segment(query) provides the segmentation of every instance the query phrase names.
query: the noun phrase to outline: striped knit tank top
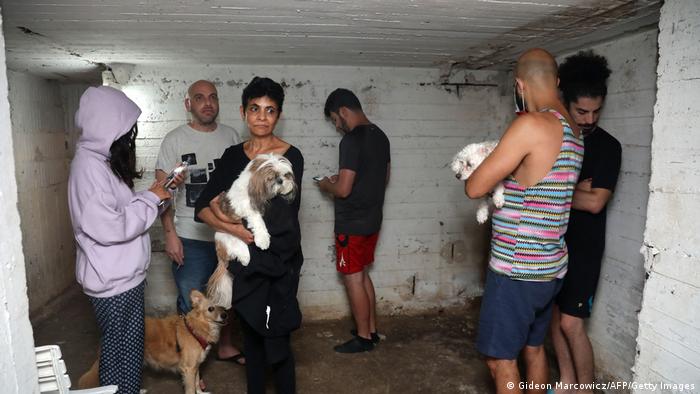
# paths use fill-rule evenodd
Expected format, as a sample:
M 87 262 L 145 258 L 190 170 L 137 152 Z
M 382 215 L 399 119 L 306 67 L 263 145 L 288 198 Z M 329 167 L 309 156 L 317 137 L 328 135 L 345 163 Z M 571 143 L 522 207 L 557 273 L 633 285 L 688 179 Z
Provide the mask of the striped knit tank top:
M 567 268 L 568 254 L 564 238 L 567 228 L 572 199 L 581 168 L 584 149 L 582 138 L 575 135 L 566 119 L 556 111 L 549 109 L 560 121 L 563 127 L 563 140 L 559 155 L 548 174 L 533 186 L 523 187 L 511 175 L 503 181 L 505 188 L 505 203 L 503 207 L 495 210 L 492 219 L 492 230 L 491 253 L 489 265 L 491 270 L 516 280 L 537 281 L 548 281 L 565 276 Z

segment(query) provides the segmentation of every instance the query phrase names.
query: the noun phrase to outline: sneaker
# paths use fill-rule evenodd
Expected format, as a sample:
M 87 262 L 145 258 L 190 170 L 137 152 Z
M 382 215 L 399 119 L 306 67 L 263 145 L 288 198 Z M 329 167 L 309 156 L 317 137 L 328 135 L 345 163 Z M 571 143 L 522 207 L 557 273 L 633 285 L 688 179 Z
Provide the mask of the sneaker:
M 335 346 L 334 350 L 339 353 L 353 353 L 364 352 L 373 350 L 374 346 L 373 342 L 371 340 L 355 336 L 348 341 L 340 345 Z
M 374 345 L 377 345 L 380 341 L 381 339 L 378 333 L 376 332 L 372 332 L 374 333 L 370 333 L 371 337 L 371 340 Z M 357 330 L 355 329 L 351 329 L 350 332 L 352 336 L 357 337 Z

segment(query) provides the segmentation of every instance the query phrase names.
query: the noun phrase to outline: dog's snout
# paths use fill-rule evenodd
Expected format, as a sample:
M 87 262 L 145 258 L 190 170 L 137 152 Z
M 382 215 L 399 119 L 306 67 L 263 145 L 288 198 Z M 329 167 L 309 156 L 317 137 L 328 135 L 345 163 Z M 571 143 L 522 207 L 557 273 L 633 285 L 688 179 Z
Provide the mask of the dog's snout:
M 228 314 L 226 312 L 222 312 L 221 314 L 221 318 L 224 320 L 226 320 L 228 318 Z
M 281 178 L 277 178 L 276 182 L 279 186 L 280 185 L 283 183 L 283 179 Z

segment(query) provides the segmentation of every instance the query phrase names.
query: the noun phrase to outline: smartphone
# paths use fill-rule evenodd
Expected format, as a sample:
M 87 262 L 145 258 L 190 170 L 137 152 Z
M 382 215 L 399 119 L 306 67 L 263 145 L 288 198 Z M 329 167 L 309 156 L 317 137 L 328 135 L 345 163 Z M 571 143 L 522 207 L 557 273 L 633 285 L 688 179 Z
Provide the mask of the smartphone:
M 182 162 L 172 170 L 166 178 L 166 182 L 163 187 L 168 191 L 170 186 L 174 180 L 175 176 L 185 171 L 189 164 L 188 160 Z M 170 200 L 165 200 L 161 201 L 158 205 L 160 207 L 164 206 L 166 203 L 170 203 L 172 199 L 168 199 Z
M 313 179 L 315 182 L 319 182 L 325 177 L 319 176 L 314 176 Z
M 189 162 L 187 161 L 183 161 L 182 163 L 173 169 L 167 177 L 166 180 L 164 187 L 167 188 L 171 185 L 176 175 L 180 174 L 181 173 L 186 170 L 189 164 Z

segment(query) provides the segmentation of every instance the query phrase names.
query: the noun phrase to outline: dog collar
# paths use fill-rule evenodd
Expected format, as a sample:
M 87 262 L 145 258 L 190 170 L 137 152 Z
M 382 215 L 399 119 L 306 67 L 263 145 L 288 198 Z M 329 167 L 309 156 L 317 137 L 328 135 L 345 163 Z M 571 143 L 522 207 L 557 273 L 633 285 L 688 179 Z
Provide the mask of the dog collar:
M 183 320 L 185 324 L 185 325 L 189 332 L 199 343 L 202 347 L 204 349 L 206 349 L 209 345 L 209 343 L 204 339 L 196 334 L 195 333 L 190 326 L 187 321 L 186 317 L 183 316 Z

